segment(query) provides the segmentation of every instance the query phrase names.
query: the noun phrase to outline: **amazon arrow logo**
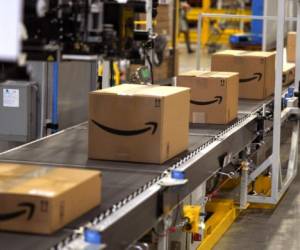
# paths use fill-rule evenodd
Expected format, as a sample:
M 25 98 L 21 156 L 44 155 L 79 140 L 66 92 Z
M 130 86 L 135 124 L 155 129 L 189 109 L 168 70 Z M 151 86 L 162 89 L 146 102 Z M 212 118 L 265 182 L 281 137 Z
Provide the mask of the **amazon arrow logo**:
M 242 79 L 239 80 L 240 83 L 244 83 L 249 82 L 254 80 L 261 81 L 262 77 L 262 73 L 255 73 L 254 72 L 253 77 Z
M 152 131 L 152 136 L 156 132 L 158 125 L 156 122 L 149 122 L 145 123 L 146 127 L 141 129 L 135 130 L 120 130 L 108 127 L 93 120 L 92 121 L 92 122 L 102 129 L 109 133 L 122 136 L 134 136 L 139 135 L 145 133 L 149 131 Z
M 199 101 L 191 100 L 190 103 L 196 105 L 210 105 L 216 103 L 221 104 L 221 103 L 223 99 L 223 97 L 221 96 L 215 96 L 215 99 L 210 101 Z
M 24 208 L 18 211 L 12 212 L 13 213 L 0 214 L 0 221 L 2 221 L 11 220 L 19 217 L 27 213 L 28 212 L 27 220 L 31 220 L 32 216 L 33 217 L 35 209 L 35 205 L 33 203 L 23 202 L 18 204 L 18 207 L 22 208 Z

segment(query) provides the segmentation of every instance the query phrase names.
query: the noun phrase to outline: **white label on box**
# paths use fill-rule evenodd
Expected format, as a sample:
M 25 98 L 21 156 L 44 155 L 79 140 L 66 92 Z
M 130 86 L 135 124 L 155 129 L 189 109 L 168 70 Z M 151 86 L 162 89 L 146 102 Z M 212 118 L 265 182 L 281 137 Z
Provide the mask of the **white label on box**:
M 205 123 L 206 121 L 206 116 L 204 112 L 193 112 L 192 115 L 192 123 Z
M 4 87 L 3 92 L 3 106 L 6 107 L 19 107 L 19 90 L 17 89 L 5 89 Z

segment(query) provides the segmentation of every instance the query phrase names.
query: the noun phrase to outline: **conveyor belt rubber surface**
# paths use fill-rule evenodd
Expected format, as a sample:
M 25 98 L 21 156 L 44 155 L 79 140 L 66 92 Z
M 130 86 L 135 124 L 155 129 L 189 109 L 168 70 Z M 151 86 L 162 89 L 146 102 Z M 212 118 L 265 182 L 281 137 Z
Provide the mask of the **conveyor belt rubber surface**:
M 142 164 L 105 161 L 94 161 L 87 159 L 87 124 L 85 123 L 66 130 L 49 137 L 26 145 L 4 153 L 0 155 L 0 162 L 18 162 L 32 164 L 37 164 L 51 166 L 74 167 L 97 169 L 102 171 L 103 175 L 103 199 L 102 204 L 56 233 L 50 236 L 32 235 L 0 232 L 0 249 L 7 250 L 48 249 L 59 242 L 67 236 L 74 230 L 91 220 L 96 216 L 127 196 L 163 172 L 173 164 L 177 162 L 180 157 L 193 150 L 206 142 L 223 130 L 228 126 L 198 126 L 190 129 L 189 146 L 188 151 L 183 153 L 162 165 Z M 261 106 L 261 102 L 244 101 L 240 103 L 240 111 L 239 118 L 254 111 Z

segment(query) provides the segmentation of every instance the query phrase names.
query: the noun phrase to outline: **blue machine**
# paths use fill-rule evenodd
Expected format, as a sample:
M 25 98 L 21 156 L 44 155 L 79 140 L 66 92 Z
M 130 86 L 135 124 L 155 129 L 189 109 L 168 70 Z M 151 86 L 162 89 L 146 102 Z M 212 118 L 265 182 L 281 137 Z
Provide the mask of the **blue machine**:
M 244 33 L 232 35 L 230 38 L 230 43 L 235 46 L 244 46 L 248 45 L 253 46 L 258 46 L 262 45 L 263 22 L 262 20 L 252 20 L 251 25 L 251 32 L 249 33 Z M 252 15 L 257 16 L 263 16 L 264 10 L 264 0 L 252 0 Z

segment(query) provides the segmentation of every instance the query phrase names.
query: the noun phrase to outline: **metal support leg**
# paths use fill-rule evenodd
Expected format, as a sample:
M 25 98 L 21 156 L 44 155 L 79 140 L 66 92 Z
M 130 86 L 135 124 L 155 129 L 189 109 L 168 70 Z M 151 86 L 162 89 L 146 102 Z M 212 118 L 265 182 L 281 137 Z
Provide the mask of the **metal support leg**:
M 202 34 L 202 17 L 201 13 L 198 17 L 197 28 L 197 41 L 196 58 L 196 69 L 199 70 L 200 70 L 201 64 L 201 52 L 202 38 L 201 40 Z
M 240 209 L 245 209 L 247 208 L 247 204 L 248 188 L 248 176 L 249 166 L 248 162 L 242 162 L 242 169 L 241 181 L 240 198 Z
M 160 250 L 168 250 L 169 241 L 168 232 L 167 232 L 169 227 L 171 226 L 171 217 L 167 216 L 163 221 L 163 234 L 159 237 L 157 249 Z
M 297 28 L 296 45 L 296 68 L 295 85 L 295 89 L 297 90 L 299 89 L 300 73 L 300 39 L 300 0 L 298 0 L 297 3 Z
M 153 7 L 152 0 L 146 0 L 146 28 L 150 35 L 151 37 L 153 33 L 153 24 L 152 11 Z M 153 49 L 152 49 L 148 51 L 151 63 L 152 61 L 153 63 Z M 148 63 L 146 59 L 145 63 L 150 69 L 149 61 Z
M 110 61 L 105 60 L 104 62 L 103 60 L 103 65 L 102 82 L 102 86 L 103 90 L 105 88 L 109 88 L 110 86 L 110 78 L 111 74 Z
M 293 128 L 293 132 L 292 136 L 290 154 L 289 158 L 288 169 L 287 178 L 289 178 L 296 174 L 297 172 L 298 153 L 298 148 L 299 130 L 299 121 L 295 124 Z
M 274 107 L 273 133 L 273 153 L 272 157 L 273 161 L 272 166 L 272 188 L 271 192 L 273 200 L 278 200 L 279 184 L 280 173 L 281 169 L 280 154 L 281 130 L 281 106 L 282 84 L 282 80 L 283 58 L 284 40 L 285 12 L 285 0 L 278 0 L 278 6 L 277 29 L 277 44 L 276 48 L 277 52 L 276 59 L 276 70 L 275 84 Z
M 267 29 L 268 19 L 263 19 L 263 28 L 262 45 L 262 51 L 266 51 L 267 49 Z M 264 0 L 264 16 L 267 16 L 267 11 L 268 5 L 267 7 L 268 0 Z
M 244 0 L 240 0 L 239 3 L 240 1 L 240 6 L 241 10 L 243 10 L 244 12 L 245 8 L 245 4 Z M 245 24 L 244 26 L 244 21 L 242 20 L 240 20 L 240 31 L 243 32 L 244 32 L 244 28 Z

